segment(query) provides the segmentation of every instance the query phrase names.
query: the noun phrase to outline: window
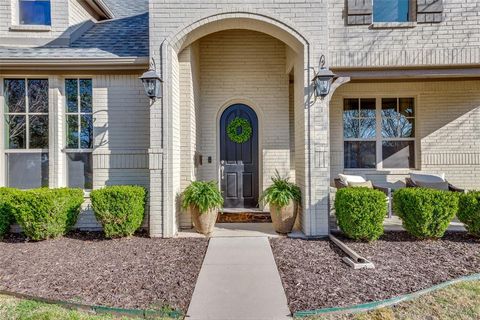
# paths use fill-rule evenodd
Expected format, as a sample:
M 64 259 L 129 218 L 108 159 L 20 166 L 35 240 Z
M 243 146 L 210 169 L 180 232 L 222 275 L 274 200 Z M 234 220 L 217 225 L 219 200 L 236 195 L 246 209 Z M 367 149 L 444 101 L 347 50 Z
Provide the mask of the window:
M 344 168 L 383 168 L 387 169 L 400 168 L 415 168 L 415 98 L 387 98 L 377 99 L 373 98 L 361 99 L 344 99 L 343 124 L 344 130 Z
M 49 0 L 19 0 L 19 21 L 21 25 L 51 25 L 51 9 Z
M 409 22 L 410 11 L 409 4 L 410 0 L 373 0 L 373 22 Z
M 93 185 L 93 169 L 92 160 L 93 138 L 93 120 L 92 89 L 92 79 L 65 79 L 66 115 L 66 136 L 67 168 L 68 174 L 67 176 L 68 186 L 87 189 L 92 189 Z
M 343 120 L 344 126 L 344 136 L 345 168 L 375 168 L 376 164 L 376 99 L 344 99 L 344 106 Z
M 48 148 L 49 144 L 48 87 L 48 79 L 4 79 L 5 101 L 5 135 L 7 174 L 7 186 L 27 189 L 41 187 L 48 187 L 48 165 L 49 161 Z

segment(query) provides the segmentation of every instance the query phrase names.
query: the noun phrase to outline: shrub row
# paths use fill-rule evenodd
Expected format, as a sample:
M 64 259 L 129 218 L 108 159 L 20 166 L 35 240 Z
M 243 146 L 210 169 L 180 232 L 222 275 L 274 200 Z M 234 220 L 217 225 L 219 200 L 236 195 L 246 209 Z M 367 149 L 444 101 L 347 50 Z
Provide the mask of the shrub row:
M 460 221 L 464 223 L 468 231 L 473 235 L 480 237 L 480 191 L 465 194 L 422 188 L 404 188 L 394 192 L 393 206 L 395 213 L 400 217 L 407 232 L 420 239 L 430 239 L 441 238 L 445 233 L 451 221 L 457 215 Z M 364 188 L 346 188 L 338 190 L 336 195 L 335 206 L 337 220 L 340 228 L 345 235 L 353 239 L 370 241 L 378 239 L 383 233 L 383 223 L 387 210 L 387 206 L 384 194 L 375 190 Z
M 24 191 L 11 188 L 0 188 L 0 239 L 7 233 L 11 225 L 15 221 L 20 225 L 26 236 L 35 241 L 49 239 L 64 235 L 76 224 L 84 198 L 83 190 L 70 188 L 52 189 L 43 188 Z M 133 186 L 114 186 L 93 191 L 91 195 L 93 208 L 98 221 L 102 224 L 107 237 L 115 237 L 130 236 L 140 227 L 144 217 L 146 193 L 145 188 Z

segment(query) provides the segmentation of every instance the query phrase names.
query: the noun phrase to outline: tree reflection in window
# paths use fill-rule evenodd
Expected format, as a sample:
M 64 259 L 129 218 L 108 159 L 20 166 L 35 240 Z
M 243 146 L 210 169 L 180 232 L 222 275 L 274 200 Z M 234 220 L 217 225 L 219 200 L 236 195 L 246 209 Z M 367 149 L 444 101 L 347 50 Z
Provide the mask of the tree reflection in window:
M 5 118 L 6 126 L 5 135 L 9 149 L 48 149 L 49 118 L 48 117 L 48 80 L 44 79 L 4 79 L 5 97 Z M 28 111 L 26 107 L 28 101 Z
M 89 149 L 93 148 L 93 127 L 92 104 L 92 79 L 67 79 L 65 82 L 66 104 L 67 123 L 67 148 L 72 149 Z

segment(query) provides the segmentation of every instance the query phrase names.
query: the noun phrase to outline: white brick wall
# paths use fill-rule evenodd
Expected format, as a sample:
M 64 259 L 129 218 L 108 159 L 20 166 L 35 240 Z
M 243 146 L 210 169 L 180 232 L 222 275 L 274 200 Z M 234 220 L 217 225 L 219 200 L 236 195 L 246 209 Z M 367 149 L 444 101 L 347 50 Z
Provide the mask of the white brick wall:
M 469 0 L 443 0 L 444 6 L 444 21 L 440 23 L 419 24 L 412 28 L 393 28 L 373 29 L 366 25 L 352 26 L 345 23 L 346 1 L 329 0 L 328 11 L 329 54 L 330 58 L 329 63 L 335 67 L 393 66 L 471 64 L 478 64 L 480 60 L 480 2 Z

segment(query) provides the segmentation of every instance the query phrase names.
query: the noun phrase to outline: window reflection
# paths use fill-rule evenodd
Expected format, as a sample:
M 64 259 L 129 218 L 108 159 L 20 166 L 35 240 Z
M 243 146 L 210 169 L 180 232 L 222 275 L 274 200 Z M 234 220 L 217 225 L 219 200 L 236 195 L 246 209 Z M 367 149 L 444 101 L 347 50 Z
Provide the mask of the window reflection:
M 409 21 L 409 0 L 373 0 L 373 18 L 374 22 L 405 22 Z

